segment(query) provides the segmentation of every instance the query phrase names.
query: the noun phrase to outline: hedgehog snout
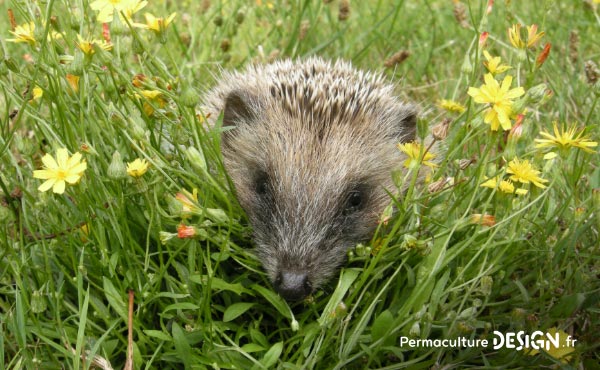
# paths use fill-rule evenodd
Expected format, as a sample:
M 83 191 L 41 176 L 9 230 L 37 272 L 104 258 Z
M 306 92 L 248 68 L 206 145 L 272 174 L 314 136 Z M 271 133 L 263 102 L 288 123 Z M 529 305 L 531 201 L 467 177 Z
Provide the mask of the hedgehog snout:
M 276 290 L 283 298 L 289 301 L 298 301 L 308 296 L 312 292 L 313 288 L 306 271 L 290 270 L 281 270 L 278 274 L 274 284 Z

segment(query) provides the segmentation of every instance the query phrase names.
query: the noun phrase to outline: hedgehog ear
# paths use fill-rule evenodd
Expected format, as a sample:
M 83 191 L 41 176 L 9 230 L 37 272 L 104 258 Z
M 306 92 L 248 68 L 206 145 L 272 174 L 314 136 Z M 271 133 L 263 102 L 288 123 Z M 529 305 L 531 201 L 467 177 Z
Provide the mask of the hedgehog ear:
M 223 126 L 237 126 L 241 123 L 253 121 L 256 117 L 256 111 L 255 113 L 256 106 L 255 99 L 245 92 L 240 90 L 234 90 L 226 96 L 223 117 Z
M 416 137 L 417 121 L 417 113 L 416 108 L 403 106 L 399 114 L 398 137 L 400 142 L 404 143 L 414 141 Z

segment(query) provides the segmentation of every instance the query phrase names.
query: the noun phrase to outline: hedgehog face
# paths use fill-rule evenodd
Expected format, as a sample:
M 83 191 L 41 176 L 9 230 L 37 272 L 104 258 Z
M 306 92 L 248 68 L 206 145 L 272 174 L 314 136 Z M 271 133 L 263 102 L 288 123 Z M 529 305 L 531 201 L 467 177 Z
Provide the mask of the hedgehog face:
M 415 111 L 397 99 L 390 84 L 385 83 L 380 75 L 355 70 L 350 64 L 340 61 L 332 64 L 319 58 L 309 58 L 295 62 L 288 60 L 266 65 L 252 65 L 244 72 L 223 73 L 220 83 L 205 96 L 205 106 L 213 121 L 223 111 L 223 125 L 232 127 L 222 136 L 222 152 L 226 169 L 235 186 L 239 202 L 246 211 L 253 230 L 257 253 L 278 292 L 288 300 L 301 299 L 326 282 L 343 263 L 347 250 L 359 242 L 368 240 L 376 227 L 379 215 L 390 202 L 386 190 L 393 193 L 398 191 L 391 179 L 391 172 L 400 167 L 403 159 L 396 147 L 396 143 L 415 140 Z
M 375 114 L 343 114 L 338 111 L 336 116 L 327 118 L 315 111 L 306 111 L 302 114 L 296 114 L 275 98 L 269 106 L 263 103 L 269 99 L 257 97 L 245 91 L 233 91 L 227 96 L 224 111 L 224 125 L 234 127 L 223 135 L 222 148 L 226 168 L 235 186 L 240 203 L 247 213 L 253 230 L 257 254 L 277 291 L 288 300 L 302 299 L 326 282 L 342 264 L 349 248 L 370 238 L 377 225 L 378 216 L 391 201 L 385 190 L 395 192 L 390 173 L 402 163 L 396 144 L 414 126 L 414 114 L 401 105 Z

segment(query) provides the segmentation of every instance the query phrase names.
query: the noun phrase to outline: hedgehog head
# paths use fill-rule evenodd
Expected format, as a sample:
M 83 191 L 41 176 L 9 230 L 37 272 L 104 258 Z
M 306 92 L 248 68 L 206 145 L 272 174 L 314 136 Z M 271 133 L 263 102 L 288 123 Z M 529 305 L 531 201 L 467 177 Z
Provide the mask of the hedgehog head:
M 416 118 L 415 109 L 397 100 L 390 85 L 383 83 L 380 76 L 356 71 L 349 64 L 341 62 L 331 65 L 319 59 L 312 59 L 302 62 L 282 62 L 262 67 L 252 67 L 244 73 L 229 75 L 220 92 L 225 130 L 222 139 L 222 151 L 226 169 L 235 186 L 239 202 L 247 213 L 253 230 L 257 254 L 277 291 L 288 300 L 301 299 L 326 282 L 342 264 L 349 248 L 371 237 L 381 213 L 390 202 L 388 192 L 398 192 L 390 175 L 403 162 L 396 143 L 414 140 Z

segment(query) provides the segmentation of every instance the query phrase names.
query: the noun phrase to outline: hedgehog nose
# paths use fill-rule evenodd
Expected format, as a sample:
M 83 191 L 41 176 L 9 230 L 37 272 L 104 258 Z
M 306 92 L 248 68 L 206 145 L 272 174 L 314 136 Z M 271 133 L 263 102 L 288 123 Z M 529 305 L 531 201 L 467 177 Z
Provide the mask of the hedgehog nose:
M 308 278 L 307 273 L 299 271 L 282 271 L 275 282 L 275 288 L 283 298 L 289 301 L 296 301 L 304 298 L 310 294 L 312 290 L 312 286 Z

